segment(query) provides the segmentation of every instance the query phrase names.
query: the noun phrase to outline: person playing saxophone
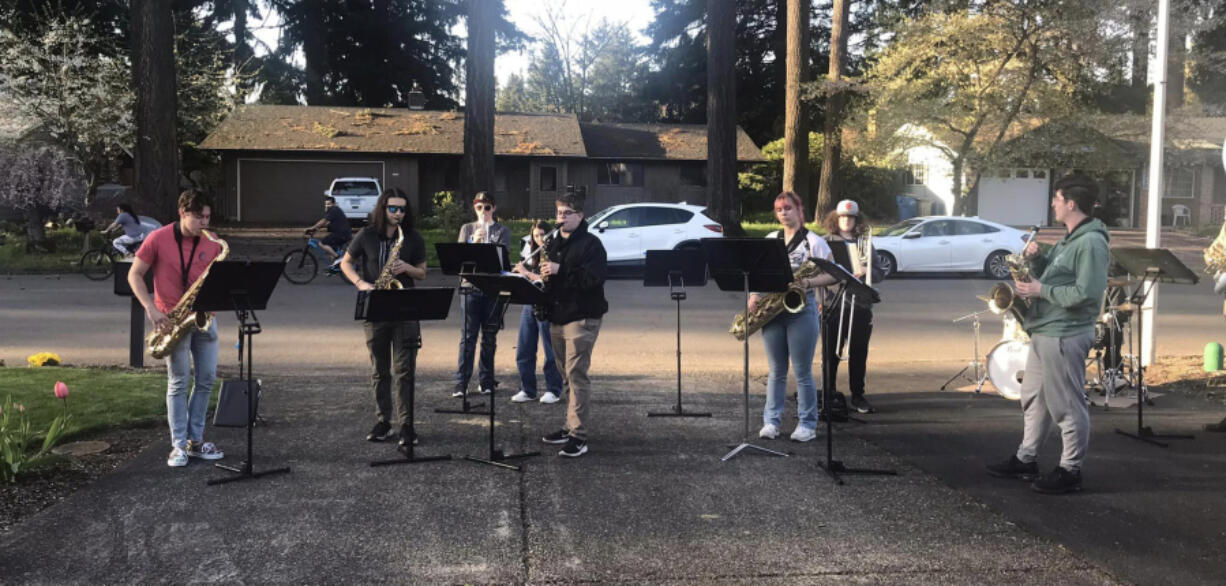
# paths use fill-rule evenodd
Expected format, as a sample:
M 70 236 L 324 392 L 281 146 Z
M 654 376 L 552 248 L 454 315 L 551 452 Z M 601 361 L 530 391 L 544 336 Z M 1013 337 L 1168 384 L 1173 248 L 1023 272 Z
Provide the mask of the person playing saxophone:
M 412 287 L 426 276 L 426 251 L 424 238 L 413 226 L 407 195 L 400 188 L 388 188 L 378 197 L 369 225 L 362 229 L 350 244 L 341 261 L 342 271 L 360 292 L 376 289 L 376 281 L 394 279 L 404 287 Z M 376 407 L 376 422 L 365 439 L 376 442 L 386 440 L 392 433 L 393 410 L 392 385 L 396 386 L 396 405 L 395 420 L 399 426 L 399 446 L 403 448 L 416 441 L 409 432 L 411 376 L 410 366 L 419 346 L 420 330 L 418 321 L 365 321 L 363 327 L 372 367 L 371 384 Z
M 1056 181 L 1051 203 L 1054 221 L 1067 227 L 1067 234 L 1050 250 L 1040 251 L 1037 242 L 1031 241 L 1022 252 L 1030 266 L 1030 280 L 1014 280 L 1017 297 L 1032 300 L 1024 315 L 1024 326 L 1032 341 L 1020 390 L 1023 415 L 1023 436 L 1015 454 L 1000 463 L 987 466 L 988 473 L 996 477 L 1034 480 L 1031 486 L 1036 491 L 1048 494 L 1061 494 L 1080 490 L 1082 486 L 1081 465 L 1085 458 L 1090 436 L 1090 420 L 1084 393 L 1086 359 L 1093 342 L 1094 326 L 1106 288 L 1109 261 L 1108 231 L 1102 222 L 1090 216 L 1099 194 L 1098 184 L 1091 178 L 1081 173 L 1073 173 Z M 1059 427 L 1063 448 L 1059 465 L 1040 478 L 1037 460 L 1040 446 L 1054 424 Z
M 211 219 L 211 200 L 197 190 L 186 190 L 178 198 L 178 221 L 152 231 L 137 252 L 127 277 L 130 287 L 156 331 L 166 331 L 174 326 L 167 317 L 193 284 L 222 252 L 223 246 L 205 231 Z M 216 320 L 211 320 L 207 330 L 192 328 L 169 351 L 165 358 L 167 369 L 167 412 L 172 448 L 166 464 L 172 467 L 186 466 L 190 457 L 211 460 L 220 459 L 225 454 L 212 443 L 203 441 L 206 416 L 218 359 L 218 337 Z M 152 296 L 145 282 L 145 275 L 152 268 L 154 272 Z M 188 383 L 194 382 L 189 394 Z
M 798 423 L 790 437 L 793 441 L 804 442 L 813 440 L 816 436 L 819 409 L 816 384 L 812 371 L 812 367 L 820 326 L 814 288 L 834 284 L 835 279 L 827 275 L 819 274 L 802 279 L 799 284 L 805 291 L 805 306 L 796 313 L 786 311 L 780 313 L 761 328 L 769 367 L 766 398 L 763 415 L 764 424 L 759 433 L 760 438 L 774 439 L 779 436 L 787 383 L 788 365 L 790 360 L 797 381 L 798 403 Z M 782 228 L 767 235 L 768 238 L 781 238 L 785 241 L 790 265 L 794 271 L 811 258 L 831 259 L 831 249 L 825 241 L 804 227 L 804 210 L 802 201 L 794 192 L 786 191 L 778 195 L 774 203 L 774 213 Z M 756 293 L 750 295 L 748 311 L 753 313 L 761 296 Z

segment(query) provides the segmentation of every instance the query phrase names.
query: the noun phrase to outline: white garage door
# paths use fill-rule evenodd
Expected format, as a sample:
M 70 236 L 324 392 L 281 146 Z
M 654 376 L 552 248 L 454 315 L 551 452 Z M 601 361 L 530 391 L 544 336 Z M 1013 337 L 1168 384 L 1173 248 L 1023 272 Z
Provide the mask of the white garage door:
M 1041 169 L 1009 169 L 988 171 L 981 177 L 978 192 L 978 216 L 984 219 L 1014 226 L 1045 225 L 1048 217 L 1048 204 L 1049 180 L 1048 173 Z

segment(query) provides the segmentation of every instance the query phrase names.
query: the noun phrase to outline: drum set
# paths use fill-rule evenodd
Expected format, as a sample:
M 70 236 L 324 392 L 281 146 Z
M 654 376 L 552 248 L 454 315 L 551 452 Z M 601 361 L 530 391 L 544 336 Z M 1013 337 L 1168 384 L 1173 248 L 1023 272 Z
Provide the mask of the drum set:
M 1133 353 L 1132 334 L 1132 319 L 1138 308 L 1129 299 L 1129 287 L 1134 283 L 1122 278 L 1110 278 L 1095 325 L 1092 352 L 1088 359 L 1096 368 L 1096 375 L 1092 380 L 1087 377 L 1087 391 L 1095 391 L 1106 396 L 1105 403 L 1109 404 L 1112 395 L 1134 388 L 1140 358 Z M 991 382 L 1001 396 L 1011 400 L 1020 400 L 1022 383 L 1030 351 L 1030 338 L 1013 312 L 1002 310 L 1002 338 L 987 352 L 985 373 L 980 377 L 978 357 L 979 317 L 985 310 L 955 320 L 974 318 L 976 358 L 965 368 L 948 381 L 946 385 L 973 367 L 977 378 L 976 392 L 980 391 L 984 382 Z

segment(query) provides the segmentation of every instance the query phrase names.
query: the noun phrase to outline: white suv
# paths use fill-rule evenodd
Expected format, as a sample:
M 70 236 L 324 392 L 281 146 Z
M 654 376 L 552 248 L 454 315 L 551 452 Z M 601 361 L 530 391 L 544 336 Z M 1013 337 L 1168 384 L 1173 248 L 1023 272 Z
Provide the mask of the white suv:
M 609 266 L 632 266 L 645 264 L 646 250 L 670 250 L 682 248 L 698 248 L 700 238 L 723 237 L 721 225 L 704 214 L 706 206 L 683 204 L 663 203 L 641 203 L 620 205 L 607 208 L 593 215 L 589 220 L 589 230 L 602 241 L 606 251 Z
M 382 190 L 378 180 L 370 177 L 340 177 L 333 180 L 329 189 L 324 192 L 325 195 L 334 197 L 337 205 L 350 220 L 366 220 L 373 209 Z

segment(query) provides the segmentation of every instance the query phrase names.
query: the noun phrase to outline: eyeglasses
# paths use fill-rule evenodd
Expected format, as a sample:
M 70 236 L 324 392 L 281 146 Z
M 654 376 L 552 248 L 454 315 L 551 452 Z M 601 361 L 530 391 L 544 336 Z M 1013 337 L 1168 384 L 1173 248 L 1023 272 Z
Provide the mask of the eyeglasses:
M 477 210 L 484 211 L 489 211 L 493 209 L 493 206 L 488 204 L 475 204 L 474 206 Z
M 580 213 L 580 212 L 573 210 L 557 210 L 556 216 L 565 218 Z
M 775 210 L 776 213 L 783 212 L 789 212 L 793 210 L 793 206 L 789 205 L 783 205 L 785 206 L 776 207 Z
M 386 208 L 388 212 L 394 214 L 399 213 L 403 213 L 405 210 L 405 206 L 395 205 L 387 205 Z

